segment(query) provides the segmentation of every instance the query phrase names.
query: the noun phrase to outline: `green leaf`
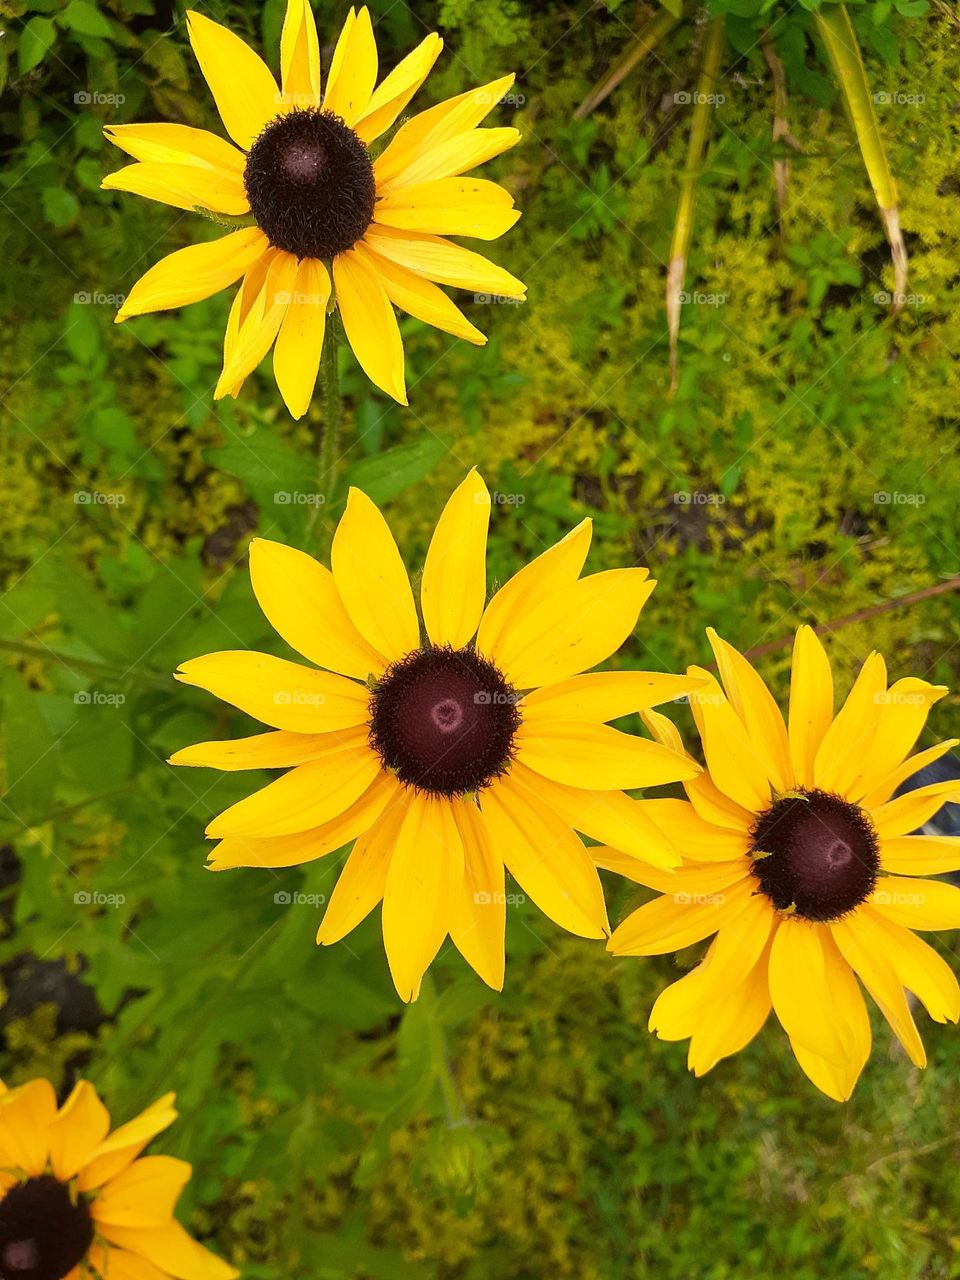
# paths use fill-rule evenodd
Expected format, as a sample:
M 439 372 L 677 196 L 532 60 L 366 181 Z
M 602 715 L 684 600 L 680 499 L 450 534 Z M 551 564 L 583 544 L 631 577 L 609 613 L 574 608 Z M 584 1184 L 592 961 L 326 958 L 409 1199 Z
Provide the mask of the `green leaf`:
M 47 220 L 56 227 L 63 228 L 68 226 L 75 221 L 79 213 L 79 205 L 75 196 L 62 188 L 54 187 L 47 187 L 42 190 L 41 197 L 44 215 Z
M 68 4 L 59 16 L 60 23 L 74 31 L 88 36 L 110 38 L 113 34 L 113 28 L 111 24 L 95 6 L 87 0 L 69 0 Z
M 414 444 L 398 446 L 374 457 L 358 461 L 346 470 L 346 484 L 359 488 L 377 504 L 388 501 L 424 479 L 449 450 L 449 440 L 431 436 L 424 436 Z
M 56 30 L 52 21 L 45 17 L 35 16 L 29 20 L 21 34 L 18 45 L 18 64 L 20 73 L 25 74 L 38 65 L 55 42 Z
M 30 691 L 21 676 L 13 670 L 8 670 L 3 683 L 4 785 L 0 815 L 29 826 L 42 821 L 52 801 L 59 770 L 59 754 L 56 743 L 40 711 L 37 695 Z

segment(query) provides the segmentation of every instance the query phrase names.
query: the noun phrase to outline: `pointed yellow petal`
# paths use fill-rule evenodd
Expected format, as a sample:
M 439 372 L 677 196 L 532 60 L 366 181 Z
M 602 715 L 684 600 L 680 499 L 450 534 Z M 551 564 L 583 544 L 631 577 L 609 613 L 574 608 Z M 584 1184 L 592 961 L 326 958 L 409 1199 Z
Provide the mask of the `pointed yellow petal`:
M 455 895 L 450 923 L 450 936 L 460 953 L 488 986 L 498 991 L 503 989 L 505 962 L 504 938 L 506 901 L 504 863 L 494 847 L 478 807 L 472 802 L 457 800 L 453 802 L 453 812 L 464 849 L 464 876 L 460 892 Z
M 352 126 L 368 109 L 376 80 L 378 69 L 377 51 L 369 11 L 364 5 L 356 14 L 351 9 L 335 49 L 328 78 L 323 104 L 323 109 L 341 117 L 348 126 Z
M 225 363 L 214 394 L 215 399 L 223 398 L 237 384 L 242 382 L 262 361 L 272 345 L 291 303 L 297 272 L 297 261 L 290 253 L 278 252 L 271 262 L 262 288 L 246 317 L 242 320 L 228 358 L 225 351 Z
M 347 614 L 331 571 L 304 552 L 264 538 L 254 538 L 249 551 L 251 580 L 255 596 L 270 625 L 291 647 L 318 666 L 365 681 L 371 675 L 380 676 L 388 661 L 364 639 Z
M 293 767 L 308 761 L 323 753 L 326 747 L 326 735 L 283 731 L 275 731 L 238 739 L 205 742 L 183 748 L 172 755 L 168 762 L 173 765 L 211 768 L 227 771 Z
M 516 735 L 517 760 L 539 774 L 568 786 L 604 791 L 613 790 L 629 790 L 680 781 L 696 776 L 700 767 L 688 757 L 647 739 L 623 733 L 607 725 L 576 721 L 552 721 L 541 721 L 531 728 L 522 723 Z
M 148 1228 L 165 1226 L 172 1217 L 179 1195 L 191 1177 L 192 1169 L 188 1163 L 166 1156 L 147 1156 L 136 1161 L 109 1183 L 91 1204 L 91 1215 L 108 1239 L 112 1227 Z
M 709 683 L 690 695 L 690 706 L 699 727 L 710 778 L 719 790 L 744 809 L 756 814 L 768 806 L 771 792 L 767 758 L 763 746 L 752 739 L 746 727 L 723 693 L 718 683 L 702 668 L 690 668 L 690 673 L 705 677 Z
M 742 910 L 751 892 L 751 887 L 746 880 L 741 879 L 722 889 L 707 893 L 699 893 L 693 888 L 680 887 L 638 908 L 617 927 L 608 944 L 608 950 L 617 955 L 649 955 L 666 954 L 697 942 L 713 934 Z M 640 869 L 637 874 L 647 878 L 647 869 Z
M 404 376 L 404 358 L 401 337 L 393 307 L 370 259 L 352 249 L 338 255 L 332 263 L 337 302 L 347 339 L 360 365 L 373 383 L 402 404 L 408 404 Z
M 488 339 L 466 317 L 438 286 L 376 253 L 361 240 L 352 250 L 375 271 L 391 303 L 395 306 L 425 323 L 477 345 L 484 345 Z
M 921 931 L 938 931 L 960 927 L 960 887 L 939 880 L 901 876 L 885 876 L 880 878 L 869 902 L 878 914 L 910 929 Z
M 832 939 L 823 939 L 831 981 L 831 988 L 837 1010 L 846 1027 L 848 1049 L 844 1064 L 835 1064 L 809 1051 L 802 1045 L 790 1042 L 799 1065 L 816 1087 L 835 1100 L 842 1102 L 849 1098 L 869 1056 L 872 1038 L 869 1016 L 856 978 L 849 965 L 839 953 Z
M 935 686 L 921 679 L 906 678 L 897 681 L 884 693 L 879 694 L 879 720 L 876 731 L 863 759 L 859 762 L 858 775 L 849 793 L 849 798 L 857 799 L 871 791 L 899 766 L 912 749 L 924 727 L 931 707 L 948 693 L 946 686 Z
M 420 632 L 412 591 L 397 545 L 382 514 L 372 501 L 358 489 L 350 488 L 344 513 L 334 535 L 331 552 L 331 563 L 337 588 L 349 617 L 364 639 L 391 662 L 397 661 L 420 646 Z
M 480 799 L 483 822 L 496 854 L 501 857 L 525 894 L 561 928 L 582 937 L 601 938 L 609 932 L 602 888 L 594 863 L 570 826 L 555 815 L 535 792 L 510 775 L 483 792 Z
M 284 106 L 290 109 L 311 109 L 318 106 L 320 94 L 320 55 L 316 25 L 310 0 L 288 0 L 281 36 L 281 81 Z
M 50 1149 L 50 1130 L 57 1112 L 56 1098 L 52 1085 L 45 1079 L 36 1079 L 6 1093 L 0 1103 L 0 1123 L 2 1127 L 2 1149 L 12 1168 L 33 1177 L 41 1175 L 46 1165 Z
M 902 836 L 920 828 L 946 803 L 960 801 L 960 780 L 950 780 L 926 785 L 903 794 L 870 811 L 872 820 L 882 841 L 892 837 Z
M 424 82 L 443 47 L 443 41 L 436 33 L 429 35 L 387 75 L 371 96 L 368 106 L 355 123 L 354 130 L 363 142 L 368 145 L 386 131 L 395 121 Z
M 834 938 L 844 958 L 856 973 L 879 1007 L 912 1062 L 919 1067 L 926 1066 L 926 1054 L 905 997 L 902 983 L 887 955 L 884 941 L 879 932 L 873 929 L 870 919 L 855 914 L 830 926 Z
M 215 294 L 237 280 L 268 248 L 267 238 L 258 227 L 240 229 L 214 241 L 189 246 L 165 257 L 140 278 L 127 296 L 116 318 L 120 322 L 134 315 L 184 306 Z
M 556 543 L 522 568 L 497 591 L 489 603 L 482 618 L 477 639 L 478 651 L 489 656 L 495 653 L 514 622 L 519 607 L 532 608 L 562 588 L 569 586 L 579 577 L 589 549 L 592 535 L 592 522 L 588 517 Z
M 834 957 L 829 948 L 830 934 L 828 929 L 799 919 L 781 920 L 772 946 L 769 967 L 770 992 L 775 1012 L 792 1043 L 840 1068 L 847 1064 L 852 1045 L 852 1032 L 832 988 L 831 978 L 835 971 Z
M 842 795 L 847 795 L 870 748 L 880 720 L 881 698 L 886 693 L 886 667 L 881 654 L 873 653 L 865 661 L 845 702 L 824 735 L 814 763 L 814 780 L 817 787 Z
M 79 1081 L 49 1128 L 50 1162 L 53 1173 L 61 1182 L 68 1182 L 90 1160 L 94 1151 L 107 1135 L 110 1127 L 109 1113 L 92 1085 L 85 1081 Z
M 245 162 L 245 154 L 227 141 L 208 131 L 180 124 L 148 123 L 105 126 L 104 133 L 109 141 L 139 161 L 179 165 L 192 164 L 235 173 L 242 178 Z
M 384 944 L 392 977 L 400 998 L 408 1002 L 417 997 L 423 975 L 437 953 L 449 930 L 455 899 L 460 892 L 463 879 L 463 846 L 450 803 L 443 798 L 414 792 L 408 798 L 403 823 L 398 833 L 384 888 L 382 919 Z
M 217 169 L 206 165 L 174 164 L 164 161 L 152 161 L 133 164 L 105 177 L 101 184 L 102 189 L 125 191 L 181 209 L 192 210 L 198 207 L 230 215 L 245 214 L 249 208 L 242 175 L 233 170 Z
M 505 270 L 476 253 L 441 237 L 372 224 L 365 234 L 365 243 L 378 254 L 428 279 L 438 283 L 498 297 L 525 299 L 526 285 Z
M 298 266 L 291 300 L 281 324 L 275 345 L 273 367 L 278 388 L 292 417 L 298 420 L 306 413 L 311 401 L 319 369 L 325 333 L 326 310 L 331 290 L 330 278 L 324 264 L 312 259 L 303 259 Z
M 745 829 L 739 831 L 715 825 L 703 818 L 689 801 L 674 799 L 644 799 L 640 804 L 650 820 L 669 836 L 683 858 L 699 861 L 722 861 L 746 856 L 749 848 L 749 838 Z
M 181 682 L 201 688 L 272 727 L 300 733 L 324 734 L 365 724 L 369 717 L 369 692 L 362 684 L 331 672 L 317 671 L 286 660 L 249 650 L 235 650 L 205 655 L 183 662 L 175 676 Z
M 169 1092 L 133 1120 L 121 1126 L 103 1140 L 95 1150 L 90 1160 L 81 1170 L 78 1177 L 78 1190 L 88 1192 L 104 1185 L 129 1166 L 152 1139 L 171 1125 L 178 1116 L 174 1107 L 175 1095 Z
M 408 164 L 393 176 L 384 176 L 383 171 L 388 166 L 381 166 L 379 159 L 373 163 L 378 195 L 385 197 L 405 193 L 410 189 L 448 178 L 454 178 L 496 157 L 517 144 L 521 135 L 516 128 L 492 128 L 473 130 L 459 134 L 413 156 Z M 461 234 L 446 228 L 452 234 Z M 444 228 L 422 228 L 439 230 Z
M 421 583 L 421 609 L 428 637 L 435 646 L 448 645 L 456 649 L 464 647 L 475 635 L 483 610 L 486 592 L 486 547 L 490 508 L 490 494 L 475 467 L 451 495 L 438 521 L 429 546 Z
M 317 934 L 317 944 L 332 945 L 351 932 L 382 901 L 389 866 L 407 810 L 407 792 L 395 783 L 390 794 L 390 802 L 377 818 L 358 838 L 341 871 Z
M 767 952 L 740 983 L 721 1000 L 702 1006 L 699 1021 L 691 1037 L 688 1053 L 688 1066 L 697 1078 L 707 1073 L 722 1059 L 740 1051 L 758 1034 L 766 1021 L 772 1007 L 767 976 Z
M 960 837 L 899 836 L 882 839 L 880 849 L 881 865 L 884 871 L 916 876 L 939 875 L 960 870 Z
M 496 239 L 512 227 L 520 217 L 509 192 L 496 183 L 473 177 L 446 177 L 403 188 L 377 202 L 374 217 L 375 223 L 396 228 L 445 235 L 464 235 L 487 240 Z
M 271 837 L 307 832 L 343 814 L 368 788 L 381 770 L 379 759 L 367 744 L 366 733 L 366 729 L 330 736 L 333 740 L 326 755 L 292 770 L 260 790 L 234 804 L 209 823 L 205 833 L 211 837 L 234 836 Z
M 606 722 L 673 700 L 684 698 L 702 686 L 703 681 L 700 677 L 680 676 L 640 671 L 617 671 L 579 675 L 532 691 L 525 696 L 522 703 L 523 720 L 529 725 L 548 720 L 580 720 Z
M 864 931 L 869 927 L 876 930 L 877 940 L 894 969 L 902 985 L 917 996 L 936 1022 L 957 1022 L 960 1017 L 960 986 L 953 971 L 943 958 L 930 946 L 917 937 L 907 928 L 865 904 L 858 912 L 858 918 L 862 918 Z
M 833 684 L 830 664 L 821 642 L 811 627 L 804 625 L 796 633 L 793 652 L 788 720 L 790 751 L 798 786 L 814 786 L 814 762 L 820 745 L 833 717 Z
M 157 1266 L 163 1275 L 178 1280 L 235 1280 L 239 1273 L 191 1238 L 179 1223 L 172 1221 L 167 1226 L 146 1228 L 134 1227 L 112 1227 L 109 1232 L 110 1241 Z
M 921 770 L 941 758 L 960 744 L 960 739 L 950 739 L 918 753 L 904 761 L 879 781 L 861 800 L 861 806 L 869 810 L 875 810 L 885 803 L 902 784 Z
M 202 72 L 210 89 L 227 132 L 242 149 L 247 150 L 269 122 L 279 113 L 281 103 L 274 77 L 260 57 L 242 40 L 224 27 L 191 9 L 187 13 L 188 35 Z
M 778 791 L 787 791 L 795 785 L 795 776 L 790 754 L 787 731 L 779 707 L 763 680 L 743 655 L 719 636 L 713 628 L 707 627 L 707 633 L 727 696 L 732 707 L 743 723 L 751 740 L 765 753 L 767 773 Z
M 528 689 L 566 679 L 598 664 L 617 650 L 634 630 L 640 611 L 655 587 L 644 568 L 605 571 L 577 580 L 536 603 L 519 609 L 512 626 L 505 629 L 493 650 L 481 627 L 479 643 L 516 689 Z

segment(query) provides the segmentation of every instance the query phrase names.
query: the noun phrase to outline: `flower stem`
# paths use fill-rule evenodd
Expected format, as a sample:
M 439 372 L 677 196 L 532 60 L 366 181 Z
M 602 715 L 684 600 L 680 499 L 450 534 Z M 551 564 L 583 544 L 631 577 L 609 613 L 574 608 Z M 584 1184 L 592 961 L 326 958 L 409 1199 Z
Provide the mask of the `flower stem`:
M 342 418 L 342 402 L 339 383 L 338 352 L 338 336 L 335 311 L 329 311 L 327 317 L 326 334 L 321 356 L 320 379 L 323 404 L 323 418 L 317 429 L 318 468 L 317 473 L 317 491 L 320 500 L 312 509 L 307 532 L 312 532 L 320 507 L 329 508 L 334 496 L 340 455 L 339 444 L 339 435 Z

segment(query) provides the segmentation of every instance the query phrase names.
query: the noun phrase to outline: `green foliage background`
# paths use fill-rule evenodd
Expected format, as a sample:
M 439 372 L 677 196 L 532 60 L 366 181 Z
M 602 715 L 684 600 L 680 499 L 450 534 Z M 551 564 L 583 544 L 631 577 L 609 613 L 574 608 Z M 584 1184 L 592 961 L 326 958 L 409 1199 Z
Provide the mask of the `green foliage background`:
M 328 894 L 340 858 L 284 873 L 204 871 L 203 822 L 253 786 L 251 779 L 167 768 L 165 756 L 187 742 L 251 731 L 238 715 L 168 677 L 179 661 L 216 648 L 275 645 L 248 588 L 244 548 L 252 530 L 323 552 L 348 481 L 381 500 L 415 570 L 446 493 L 475 462 L 495 491 L 490 580 L 501 579 L 588 513 L 597 521 L 592 567 L 648 563 L 660 584 L 620 662 L 669 670 L 706 659 L 705 623 L 743 647 L 781 639 L 803 620 L 826 622 L 957 574 L 958 125 L 954 85 L 960 38 L 956 6 L 900 0 L 854 8 L 901 197 L 911 265 L 908 305 L 891 322 L 887 252 L 857 150 L 809 30 L 809 7 L 713 0 L 730 15 L 728 71 L 700 193 L 683 319 L 679 394 L 669 400 L 662 275 L 686 144 L 687 110 L 673 96 L 695 86 L 702 23 L 694 16 L 586 122 L 570 116 L 643 16 L 632 4 L 374 0 L 383 65 L 438 27 L 447 47 L 418 104 L 517 68 L 520 101 L 500 108 L 526 140 L 492 168 L 516 193 L 525 218 L 491 253 L 530 285 L 526 306 L 464 304 L 491 342 L 479 351 L 405 321 L 411 410 L 386 402 L 341 351 L 348 442 L 338 491 L 320 513 L 274 495 L 315 491 L 319 403 L 300 425 L 286 417 L 266 367 L 234 402 L 213 403 L 227 299 L 113 327 L 114 302 L 157 257 L 216 229 L 190 215 L 97 189 L 120 158 L 101 138 L 103 123 L 166 118 L 220 128 L 185 41 L 182 13 L 159 0 L 2 0 L 7 84 L 2 101 L 0 431 L 3 843 L 4 1078 L 89 1076 L 121 1118 L 174 1087 L 184 1116 L 163 1145 L 197 1167 L 185 1206 L 191 1226 L 254 1278 L 723 1277 L 772 1274 L 774 1257 L 796 1277 L 957 1277 L 956 1120 L 960 1042 L 954 1028 L 924 1025 L 932 1065 L 916 1073 L 883 1031 L 853 1102 L 840 1109 L 806 1084 L 775 1027 L 700 1083 L 686 1074 L 684 1048 L 649 1038 L 645 1017 L 676 962 L 611 960 L 599 945 L 563 936 L 526 904 L 509 911 L 507 990 L 497 998 L 447 952 L 415 1007 L 397 1004 L 373 918 L 338 948 L 314 948 L 318 905 L 274 896 Z M 959 684 L 957 597 L 945 594 L 841 629 L 829 645 L 844 682 L 873 645 L 887 652 L 892 670 Z M 772 192 L 771 87 L 755 36 L 768 21 L 788 70 L 794 136 L 790 234 L 780 241 Z M 282 5 L 216 1 L 206 10 L 276 58 Z M 934 737 L 958 732 L 955 696 L 936 708 Z M 639 900 L 636 889 L 609 881 L 613 920 Z M 766 657 L 763 671 L 783 692 L 788 650 Z M 324 0 L 317 18 L 331 41 L 345 9 Z

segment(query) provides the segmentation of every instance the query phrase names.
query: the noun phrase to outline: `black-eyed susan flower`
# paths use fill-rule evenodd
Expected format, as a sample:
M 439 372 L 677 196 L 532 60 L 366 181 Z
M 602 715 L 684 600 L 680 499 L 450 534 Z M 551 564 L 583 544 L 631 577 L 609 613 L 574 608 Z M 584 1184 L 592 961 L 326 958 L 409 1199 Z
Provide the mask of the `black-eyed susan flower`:
M 112 1131 L 109 1113 L 90 1083 L 80 1082 L 59 1109 L 54 1088 L 43 1078 L 9 1090 L 0 1085 L 0 1276 L 7 1280 L 232 1280 L 239 1273 L 193 1240 L 173 1216 L 177 1199 L 191 1175 L 190 1164 L 167 1156 L 142 1156 L 145 1146 L 176 1119 L 173 1094 L 166 1095 L 133 1120 Z
M 344 937 L 382 901 L 382 933 L 393 980 L 403 1000 L 416 998 L 425 971 L 448 936 L 485 982 L 500 990 L 504 971 L 505 867 L 542 912 L 573 934 L 600 939 L 609 932 L 600 879 L 578 832 L 663 867 L 677 863 L 670 842 L 623 791 L 693 777 L 700 768 L 681 751 L 619 731 L 606 723 L 699 687 L 700 679 L 631 671 L 585 674 L 627 640 L 654 585 L 643 567 L 580 575 L 592 535 L 587 520 L 507 581 L 486 605 L 485 557 L 491 497 L 474 470 L 450 496 L 430 542 L 420 585 L 420 614 L 399 551 L 381 512 L 363 493 L 353 488 L 332 542 L 332 572 L 300 551 L 260 538 L 251 544 L 250 565 L 255 595 L 275 631 L 314 667 L 247 651 L 215 653 L 183 663 L 177 678 L 214 693 L 272 728 L 241 741 L 203 743 L 177 752 L 172 763 L 224 769 L 281 768 L 290 772 L 221 813 L 206 830 L 220 841 L 210 856 L 211 868 L 286 867 L 317 859 L 355 840 L 325 912 L 317 940 L 328 945 Z
M 347 339 L 371 382 L 406 404 L 403 349 L 394 307 L 479 346 L 486 340 L 438 285 L 522 299 L 525 286 L 508 272 L 445 237 L 452 235 L 494 240 L 519 218 L 507 189 L 466 173 L 516 144 L 520 135 L 515 128 L 480 128 L 481 123 L 514 82 L 512 74 L 441 103 L 408 119 L 377 155 L 372 148 L 403 112 L 428 75 L 443 46 L 440 37 L 431 33 L 378 84 L 378 54 L 368 8 L 350 9 L 321 91 L 320 52 L 310 0 L 288 0 L 280 48 L 281 85 L 258 55 L 229 30 L 194 11 L 187 14 L 190 41 L 232 143 L 204 130 L 164 123 L 110 126 L 107 137 L 137 162 L 105 178 L 103 187 L 135 193 L 183 209 L 252 217 L 254 224 L 173 253 L 148 270 L 127 296 L 116 319 L 182 306 L 205 298 L 241 280 L 227 323 L 223 369 L 214 394 L 236 396 L 243 382 L 272 348 L 275 380 L 291 414 L 299 419 L 309 406 L 320 363 L 327 315 L 335 300 Z
M 708 771 L 684 784 L 688 798 L 640 801 L 647 815 L 674 838 L 685 865 L 670 878 L 608 849 L 597 853 L 599 863 L 663 893 L 622 921 L 608 945 L 618 956 L 671 953 L 716 934 L 701 963 L 659 995 L 649 1025 L 664 1040 L 690 1039 L 688 1065 L 698 1076 L 747 1045 L 774 1009 L 801 1067 L 816 1086 L 835 1100 L 848 1099 L 870 1053 L 872 1031 L 860 984 L 878 1005 L 912 1062 L 923 1067 L 926 1056 L 904 992 L 911 990 L 937 1022 L 960 1017 L 960 988 L 949 966 L 914 933 L 960 927 L 960 888 L 924 877 L 960 868 L 960 840 L 912 835 L 947 799 L 960 797 L 957 782 L 937 783 L 892 799 L 901 782 L 957 744 L 955 739 L 910 756 L 932 705 L 948 691 L 918 678 L 903 678 L 888 687 L 884 659 L 872 652 L 836 716 L 831 668 L 820 641 L 808 626 L 796 633 L 787 724 L 764 682 L 746 659 L 712 631 L 708 633 L 724 687 L 712 679 L 691 697 Z M 657 712 L 644 715 L 659 741 L 680 751 L 677 729 Z

